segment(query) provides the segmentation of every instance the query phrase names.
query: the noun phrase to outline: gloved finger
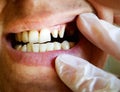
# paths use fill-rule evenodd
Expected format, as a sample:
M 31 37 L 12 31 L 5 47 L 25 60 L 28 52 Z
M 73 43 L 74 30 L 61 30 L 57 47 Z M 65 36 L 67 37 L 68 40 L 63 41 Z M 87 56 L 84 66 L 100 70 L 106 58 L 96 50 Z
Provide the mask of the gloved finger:
M 79 16 L 77 20 L 77 25 L 82 34 L 90 41 L 98 47 L 107 53 L 111 54 L 111 55 L 120 60 L 120 28 L 109 23 L 103 20 L 97 19 L 99 18 L 95 15 L 91 13 L 86 13 L 79 15 Z
M 59 56 L 56 59 L 56 70 L 59 76 L 64 83 L 74 92 L 120 92 L 120 80 L 118 79 L 114 76 L 106 72 L 105 72 L 94 66 L 85 60 L 84 59 L 69 55 L 64 54 Z

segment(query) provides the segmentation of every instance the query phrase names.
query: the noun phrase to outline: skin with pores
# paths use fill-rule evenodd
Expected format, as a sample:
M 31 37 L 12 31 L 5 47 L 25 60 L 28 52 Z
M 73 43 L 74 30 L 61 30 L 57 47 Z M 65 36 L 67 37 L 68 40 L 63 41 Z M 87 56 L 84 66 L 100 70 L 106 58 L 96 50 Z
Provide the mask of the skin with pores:
M 89 12 L 95 12 L 94 8 L 87 1 L 83 0 L 50 0 L 52 1 L 46 0 L 1 0 L 0 3 L 0 21 L 1 25 L 0 38 L 0 70 L 0 88 L 1 92 L 63 92 L 72 92 L 65 84 L 61 82 L 61 81 L 56 73 L 54 65 L 54 59 L 59 55 L 63 53 L 65 53 L 77 56 L 85 59 L 89 61 L 93 64 L 99 67 L 103 66 L 107 56 L 107 54 L 92 44 L 87 40 L 83 37 L 78 43 L 75 47 L 69 50 L 61 51 L 53 51 L 41 53 L 29 53 L 21 52 L 14 50 L 6 39 L 6 35 L 10 34 L 11 33 L 19 33 L 28 30 L 36 29 L 34 30 L 40 30 L 47 27 L 50 28 L 55 26 L 56 25 L 66 24 L 69 22 L 73 21 L 79 14 Z M 99 17 L 110 22 L 113 22 L 113 17 L 115 13 L 110 9 L 105 7 L 103 7 L 103 11 L 99 11 L 103 13 L 102 14 L 98 13 Z M 106 14 L 104 16 L 104 12 L 107 12 L 108 15 L 109 13 L 110 18 L 106 18 Z M 98 11 L 100 10 L 102 6 L 103 5 L 98 5 L 101 6 L 101 7 L 96 9 Z M 38 63 L 33 63 L 37 60 Z M 95 8 L 94 4 L 93 5 Z

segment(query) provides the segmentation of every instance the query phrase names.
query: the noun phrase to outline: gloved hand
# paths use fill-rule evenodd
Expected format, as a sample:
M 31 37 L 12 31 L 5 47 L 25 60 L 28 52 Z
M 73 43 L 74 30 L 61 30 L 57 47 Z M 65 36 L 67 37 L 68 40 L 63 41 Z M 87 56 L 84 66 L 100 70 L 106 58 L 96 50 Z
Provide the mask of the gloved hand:
M 65 84 L 74 92 L 120 92 L 120 80 L 115 77 L 115 76 L 104 71 L 98 68 L 91 64 L 87 61 L 81 58 L 65 54 L 63 55 L 61 55 L 56 58 L 56 70 L 58 74 L 58 75 Z M 83 29 L 81 31 L 82 34 L 94 44 L 98 47 L 102 49 L 104 51 L 110 54 L 116 58 L 120 60 L 120 28 L 119 28 L 108 23 L 103 20 L 98 19 L 96 15 L 89 13 L 85 13 L 87 14 L 81 14 L 78 19 L 77 22 L 79 29 Z M 101 41 L 102 39 L 103 43 L 101 45 Z M 79 26 L 79 24 L 81 25 L 83 26 Z M 93 36 L 94 34 L 94 38 Z
M 120 80 L 118 79 L 114 76 L 106 72 L 105 72 L 94 66 L 85 60 L 84 59 L 69 55 L 65 54 L 63 55 L 59 55 L 61 56 L 57 57 L 56 62 L 56 69 L 59 76 L 62 81 L 74 92 L 120 92 Z

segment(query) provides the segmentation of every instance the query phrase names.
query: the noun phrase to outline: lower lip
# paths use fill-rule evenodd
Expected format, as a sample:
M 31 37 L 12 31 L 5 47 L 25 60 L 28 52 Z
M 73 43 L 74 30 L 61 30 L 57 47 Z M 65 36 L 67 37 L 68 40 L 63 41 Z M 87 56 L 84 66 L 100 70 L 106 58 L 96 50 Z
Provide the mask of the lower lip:
M 38 53 L 28 52 L 24 52 L 18 51 L 12 48 L 10 44 L 8 45 L 9 44 L 5 41 L 4 40 L 5 44 L 3 45 L 5 50 L 9 56 L 12 61 L 15 62 L 29 66 L 48 66 L 52 67 L 50 66 L 54 67 L 55 61 L 55 59 L 58 55 L 63 54 L 69 54 L 81 57 L 80 52 L 80 46 L 82 42 L 80 39 L 80 42 L 74 47 L 68 50 L 60 50 L 56 51 L 42 52 Z

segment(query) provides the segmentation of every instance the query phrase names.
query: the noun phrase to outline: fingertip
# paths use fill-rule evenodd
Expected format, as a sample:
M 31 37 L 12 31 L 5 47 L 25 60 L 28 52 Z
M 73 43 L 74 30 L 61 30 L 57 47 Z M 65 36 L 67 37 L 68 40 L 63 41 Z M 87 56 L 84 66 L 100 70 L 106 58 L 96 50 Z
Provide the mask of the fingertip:
M 73 87 L 76 75 L 76 69 L 72 66 L 73 62 L 71 62 L 71 57 L 72 59 L 71 55 L 65 54 L 61 54 L 63 55 L 59 55 L 56 59 L 55 61 L 56 69 L 57 73 L 59 77 L 63 82 L 64 83 L 70 88 L 72 88 Z
M 93 13 L 82 13 L 84 14 L 80 14 L 77 19 L 77 25 L 79 29 L 83 34 L 84 36 L 85 32 L 86 32 L 90 30 L 90 29 L 93 25 L 97 25 L 99 22 L 99 20 L 97 16 Z
M 79 19 L 83 20 L 82 19 L 88 20 L 86 19 L 98 19 L 98 17 L 93 13 L 83 13 L 79 15 L 78 18 Z

